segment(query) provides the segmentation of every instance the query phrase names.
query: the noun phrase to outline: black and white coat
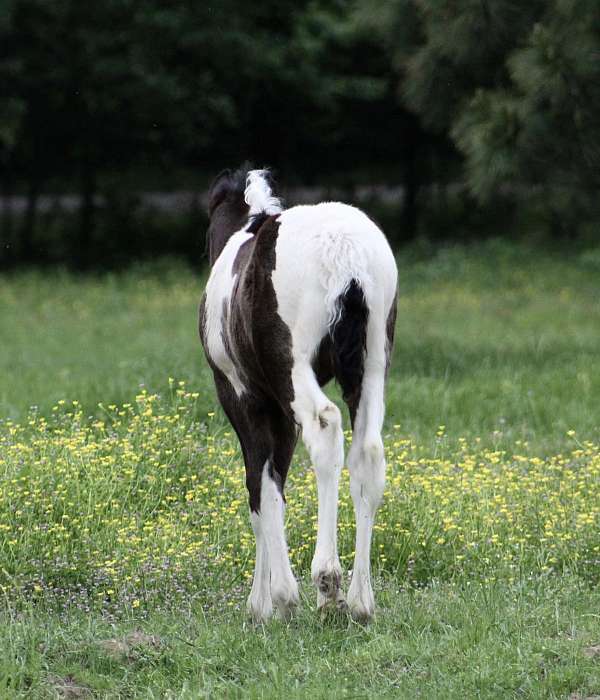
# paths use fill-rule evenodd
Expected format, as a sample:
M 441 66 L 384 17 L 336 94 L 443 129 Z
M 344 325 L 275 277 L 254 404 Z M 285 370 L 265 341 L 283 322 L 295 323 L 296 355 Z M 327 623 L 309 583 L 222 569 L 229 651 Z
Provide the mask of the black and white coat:
M 385 461 L 381 432 L 384 415 L 384 383 L 392 345 L 396 308 L 397 269 L 392 252 L 381 230 L 360 210 L 342 203 L 330 202 L 284 209 L 272 192 L 268 170 L 226 171 L 217 178 L 209 194 L 210 225 L 208 235 L 211 271 L 200 309 L 200 336 L 213 373 L 219 399 L 240 440 L 245 463 L 252 524 L 256 539 L 256 566 L 247 609 L 256 620 L 267 620 L 275 608 L 286 617 L 298 602 L 298 587 L 290 566 L 284 529 L 284 484 L 300 430 L 316 472 L 318 496 L 318 532 L 311 570 L 317 589 L 317 605 L 346 605 L 341 587 L 342 572 L 337 551 L 338 482 L 345 457 L 341 413 L 320 388 L 334 377 L 340 384 L 351 415 L 353 438 L 347 460 L 357 524 L 355 558 L 347 603 L 354 618 L 367 620 L 375 612 L 370 575 L 370 546 L 375 513 L 384 491 Z

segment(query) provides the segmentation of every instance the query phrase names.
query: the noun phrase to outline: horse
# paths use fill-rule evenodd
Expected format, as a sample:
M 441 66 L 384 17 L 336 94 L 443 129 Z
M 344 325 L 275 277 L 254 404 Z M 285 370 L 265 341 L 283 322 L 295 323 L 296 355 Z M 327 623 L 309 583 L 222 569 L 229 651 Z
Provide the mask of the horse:
M 374 614 L 374 598 L 371 580 L 370 551 L 375 514 L 383 495 L 385 480 L 385 454 L 381 433 L 384 417 L 384 386 L 394 339 L 397 291 L 397 268 L 393 254 L 383 232 L 360 209 L 336 201 L 285 208 L 274 192 L 271 171 L 244 168 L 222 171 L 209 189 L 207 238 L 210 273 L 200 305 L 199 322 L 200 338 L 213 375 L 218 398 L 239 439 L 245 467 L 251 522 L 256 541 L 255 571 L 246 609 L 256 622 L 267 621 L 275 612 L 287 620 L 299 602 L 298 584 L 291 569 L 284 527 L 284 484 L 300 432 L 316 475 L 318 502 L 317 539 L 310 572 L 317 591 L 317 608 L 347 609 L 355 620 L 368 621 Z M 356 520 L 356 541 L 354 563 L 346 601 L 342 588 L 342 571 L 337 549 L 338 482 L 345 459 L 341 411 L 321 390 L 333 378 L 339 383 L 350 417 L 353 435 L 347 461 Z

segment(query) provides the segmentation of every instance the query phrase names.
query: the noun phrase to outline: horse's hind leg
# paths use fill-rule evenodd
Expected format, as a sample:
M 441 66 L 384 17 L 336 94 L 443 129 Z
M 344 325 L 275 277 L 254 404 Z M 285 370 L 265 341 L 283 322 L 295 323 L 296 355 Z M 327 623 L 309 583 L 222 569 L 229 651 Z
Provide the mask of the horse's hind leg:
M 285 537 L 283 517 L 284 506 L 283 487 L 296 439 L 296 428 L 292 421 L 271 411 L 268 406 L 258 404 L 249 396 L 238 398 L 228 380 L 219 370 L 214 370 L 216 386 L 220 401 L 238 436 L 243 453 L 246 470 L 246 483 L 249 496 L 250 518 L 256 541 L 256 559 L 253 583 L 247 603 L 248 613 L 257 621 L 264 621 L 271 617 L 274 605 L 283 617 L 287 617 L 299 600 L 297 583 L 291 570 Z
M 261 477 L 259 517 L 268 553 L 270 565 L 270 588 L 272 601 L 282 618 L 287 619 L 299 601 L 298 587 L 290 564 L 284 526 L 285 499 L 283 493 L 285 480 L 297 438 L 297 431 L 294 422 L 281 414 L 278 408 L 272 407 L 269 417 L 269 427 L 273 440 L 273 450 L 268 460 L 264 463 Z
M 374 597 L 371 583 L 370 556 L 372 533 L 376 511 L 383 495 L 385 483 L 385 456 L 381 433 L 384 415 L 384 388 L 386 361 L 385 341 L 385 327 L 376 313 L 369 318 L 363 375 L 360 379 L 360 390 L 349 395 L 347 400 L 353 420 L 353 437 L 348 456 L 351 493 L 354 505 L 356 522 L 356 540 L 354 564 L 351 583 L 348 593 L 348 604 L 351 613 L 355 619 L 368 620 L 374 615 Z
M 353 617 L 366 620 L 372 617 L 374 612 L 374 597 L 371 583 L 370 564 L 370 554 L 372 534 L 376 511 L 382 498 L 385 484 L 385 465 L 384 448 L 381 436 L 381 418 L 383 414 L 383 377 L 365 375 L 362 398 L 358 407 L 352 443 L 348 456 L 348 463 L 351 493 L 354 504 L 356 523 L 356 539 L 354 564 L 351 583 L 348 594 L 348 603 Z
M 246 465 L 246 481 L 249 490 L 252 526 L 256 537 L 257 553 L 253 586 L 248 602 L 248 610 L 254 618 L 260 620 L 269 617 L 273 605 L 282 617 L 287 619 L 299 601 L 298 586 L 290 565 L 284 527 L 284 515 L 285 501 L 283 493 L 285 478 L 296 441 L 296 427 L 292 421 L 283 419 L 274 420 L 272 416 L 265 416 L 262 412 L 250 415 L 249 429 L 240 440 L 243 446 Z M 262 444 L 261 433 L 269 435 L 268 445 Z
M 340 410 L 321 391 L 311 366 L 306 360 L 296 358 L 292 374 L 295 397 L 292 406 L 296 419 L 301 426 L 303 440 L 308 450 L 316 474 L 318 497 L 318 526 L 316 547 L 311 567 L 312 578 L 317 588 L 317 606 L 322 607 L 330 603 L 345 607 L 344 597 L 340 589 L 342 574 L 337 548 L 337 517 L 339 480 L 343 462 L 343 436 Z

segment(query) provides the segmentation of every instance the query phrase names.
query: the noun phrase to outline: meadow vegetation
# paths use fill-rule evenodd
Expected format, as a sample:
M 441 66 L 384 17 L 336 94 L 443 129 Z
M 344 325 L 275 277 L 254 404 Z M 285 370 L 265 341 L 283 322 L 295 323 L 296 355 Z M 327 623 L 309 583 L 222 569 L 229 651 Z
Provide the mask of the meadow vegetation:
M 414 248 L 399 255 L 401 293 L 394 364 L 389 383 L 385 441 L 389 469 L 385 497 L 375 530 L 373 561 L 379 615 L 367 628 L 345 618 L 317 616 L 308 574 L 315 538 L 316 512 L 315 482 L 304 449 L 298 450 L 287 485 L 287 523 L 292 564 L 302 584 L 302 607 L 291 622 L 252 627 L 243 613 L 253 565 L 253 539 L 248 520 L 243 468 L 237 442 L 217 405 L 196 334 L 196 309 L 204 279 L 174 262 L 91 278 L 40 272 L 19 273 L 0 280 L 0 693 L 4 697 L 486 697 L 585 698 L 600 693 L 600 311 L 598 250 L 564 254 L 491 241 L 471 248 L 454 247 L 427 254 Z M 346 473 L 341 488 L 339 531 L 342 566 L 350 567 L 353 553 L 353 515 Z

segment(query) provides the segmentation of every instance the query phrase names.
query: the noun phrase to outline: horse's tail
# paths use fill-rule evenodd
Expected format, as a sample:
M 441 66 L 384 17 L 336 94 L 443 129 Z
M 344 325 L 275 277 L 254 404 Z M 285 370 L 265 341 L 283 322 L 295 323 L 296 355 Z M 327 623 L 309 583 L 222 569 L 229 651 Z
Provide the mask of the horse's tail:
M 249 207 L 249 217 L 255 217 L 261 215 L 274 215 L 280 213 L 283 209 L 281 200 L 275 196 L 272 190 L 272 177 L 269 169 L 262 169 L 258 170 L 248 170 L 244 195 L 245 202 Z
M 335 314 L 329 329 L 333 346 L 334 374 L 341 387 L 345 400 L 350 399 L 353 393 L 359 389 L 362 379 L 364 360 L 366 350 L 369 310 L 363 289 L 359 281 L 353 278 L 336 301 Z

